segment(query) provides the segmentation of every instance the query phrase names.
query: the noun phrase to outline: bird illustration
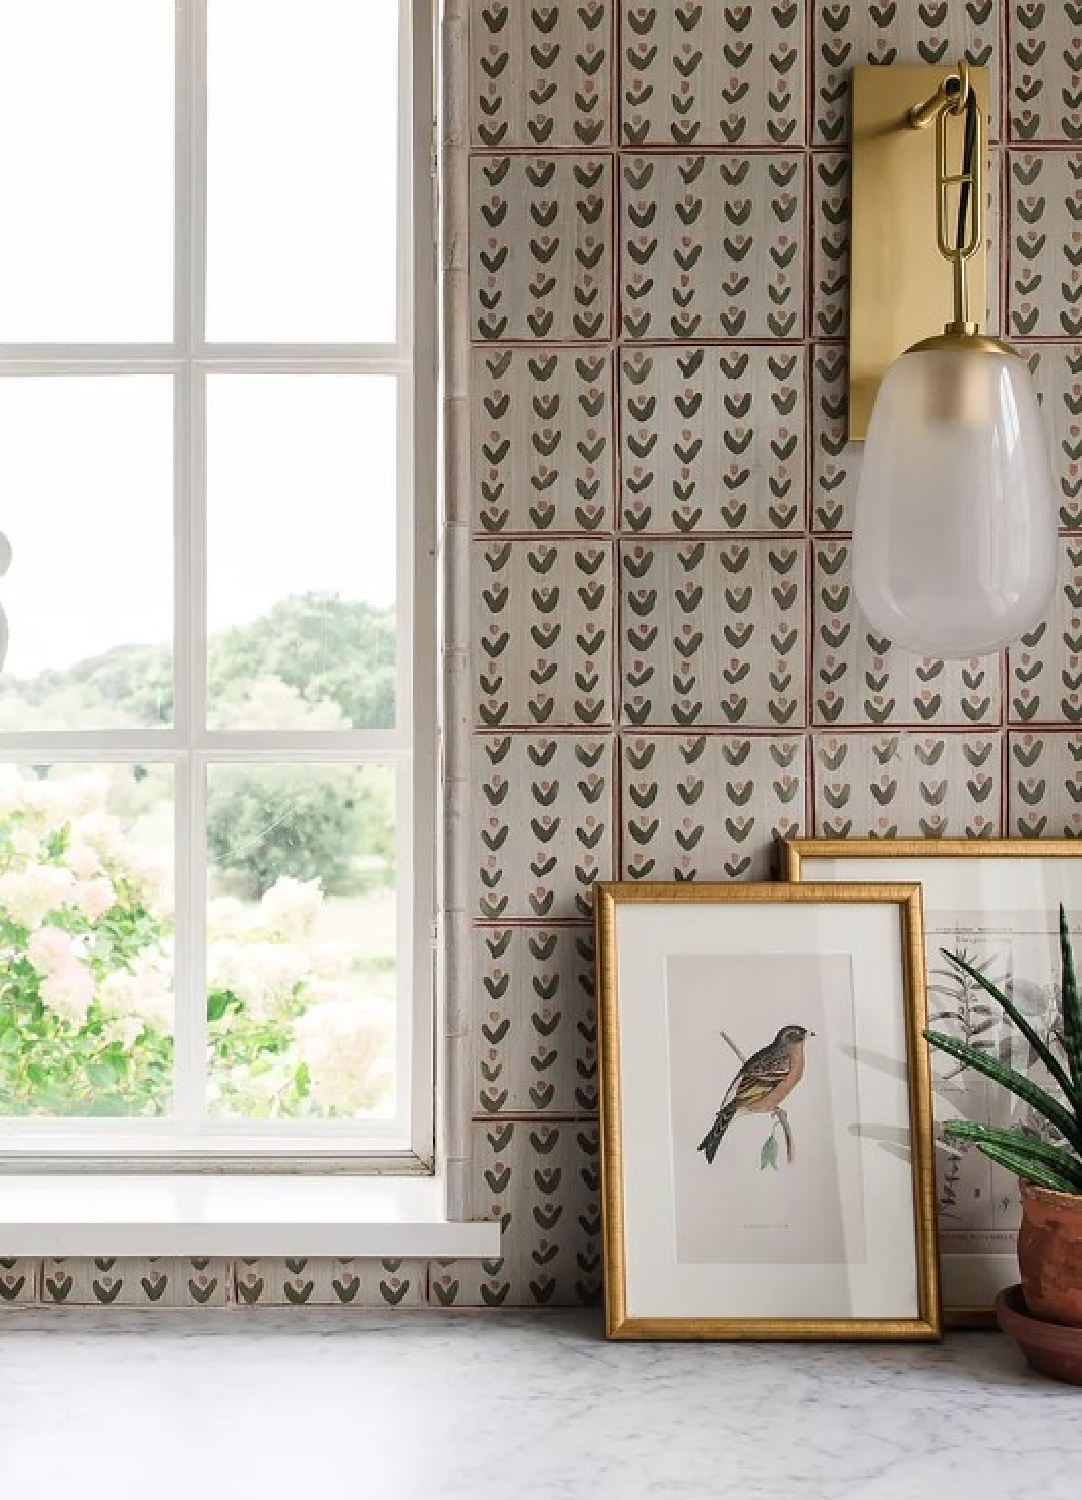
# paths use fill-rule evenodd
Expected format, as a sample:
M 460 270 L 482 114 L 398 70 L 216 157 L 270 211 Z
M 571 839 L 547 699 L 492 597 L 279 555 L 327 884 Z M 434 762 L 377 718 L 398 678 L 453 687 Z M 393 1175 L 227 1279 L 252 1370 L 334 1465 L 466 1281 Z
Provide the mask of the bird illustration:
M 804 1072 L 806 1036 L 815 1035 L 802 1025 L 788 1024 L 779 1029 L 773 1041 L 751 1055 L 741 1067 L 730 1084 L 712 1126 L 697 1149 L 705 1153 L 707 1162 L 712 1164 L 723 1137 L 738 1113 L 766 1113 L 776 1109 L 798 1084 Z

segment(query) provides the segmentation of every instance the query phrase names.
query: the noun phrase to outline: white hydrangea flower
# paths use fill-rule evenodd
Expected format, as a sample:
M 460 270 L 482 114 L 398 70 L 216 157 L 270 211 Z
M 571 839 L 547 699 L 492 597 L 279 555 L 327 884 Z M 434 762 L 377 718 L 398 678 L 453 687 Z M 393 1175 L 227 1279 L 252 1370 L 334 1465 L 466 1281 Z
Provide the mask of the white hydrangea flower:
M 31 863 L 22 870 L 12 869 L 0 873 L 0 907 L 14 922 L 31 929 L 38 927 L 46 915 L 70 903 L 73 898 L 75 879 L 69 868 Z
M 42 1002 L 74 1027 L 80 1027 L 85 1024 L 88 1009 L 94 997 L 94 981 L 88 969 L 79 961 L 73 961 L 50 974 L 43 981 L 39 991 Z
M 308 881 L 301 881 L 285 875 L 265 892 L 260 903 L 261 919 L 270 931 L 293 940 L 299 940 L 311 936 L 320 912 L 324 897 L 321 882 L 318 877 Z
M 311 961 L 313 973 L 326 980 L 344 979 L 352 972 L 355 956 L 354 950 L 349 944 L 333 942 L 317 943 L 311 948 Z
M 174 1022 L 174 1001 L 167 955 L 152 952 L 141 956 L 133 972 L 119 971 L 109 974 L 102 983 L 99 998 L 102 1008 L 116 1019 L 135 1018 L 164 1032 L 171 1032 Z
M 102 1037 L 107 1044 L 118 1043 L 127 1051 L 133 1047 L 145 1030 L 145 1023 L 142 1018 L 134 1015 L 123 1015 L 107 1020 L 102 1027 Z
M 394 1032 L 392 1008 L 384 1002 L 339 1000 L 315 1006 L 296 1023 L 297 1052 L 308 1068 L 313 1099 L 321 1108 L 351 1114 L 371 1111 L 388 1102 L 394 1086 Z
M 72 935 L 54 926 L 44 925 L 31 935 L 26 946 L 26 955 L 30 963 L 42 974 L 47 976 L 65 968 L 77 959 L 77 945 Z
M 91 922 L 95 922 L 115 906 L 117 899 L 115 888 L 107 876 L 98 876 L 86 881 L 78 882 L 75 887 L 74 896 L 75 903 Z
M 267 942 L 241 943 L 233 939 L 225 939 L 212 945 L 208 957 L 208 978 L 211 989 L 229 989 L 239 997 L 253 1016 L 263 1019 L 273 1016 L 308 975 L 310 967 L 308 956 L 304 949 L 294 944 Z
M 73 841 L 66 850 L 63 857 L 64 862 L 77 878 L 88 879 L 97 875 L 101 869 L 101 861 L 96 851 L 87 843 L 80 841 Z
M 63 804 L 72 816 L 79 817 L 103 810 L 107 805 L 109 790 L 109 782 L 106 775 L 96 772 L 81 774 L 65 781 L 53 784 L 64 789 Z
M 231 936 L 243 931 L 247 925 L 247 910 L 242 902 L 232 897 L 222 897 L 211 900 L 208 904 L 208 932 L 211 938 Z

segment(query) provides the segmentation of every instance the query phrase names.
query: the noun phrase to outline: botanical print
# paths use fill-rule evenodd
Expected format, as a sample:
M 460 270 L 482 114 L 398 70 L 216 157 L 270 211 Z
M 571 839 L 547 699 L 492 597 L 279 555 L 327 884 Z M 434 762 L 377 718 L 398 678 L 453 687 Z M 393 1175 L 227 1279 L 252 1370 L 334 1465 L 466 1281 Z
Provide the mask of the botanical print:
M 1055 1092 L 1055 1084 L 1023 1038 L 1004 1022 L 1003 1014 L 975 982 L 943 961 L 941 950 L 959 954 L 1008 994 L 1054 1051 L 1061 1047 L 1061 999 L 1058 980 L 1058 914 L 1050 909 L 1045 912 L 926 911 L 929 1025 L 1036 1077 L 1042 1086 Z M 943 1141 L 941 1127 L 938 1131 L 937 1174 L 940 1241 L 946 1255 L 1003 1253 L 1011 1249 L 1022 1216 L 1017 1178 L 970 1147 Z M 936 1123 L 953 1117 L 970 1119 L 1004 1128 L 1018 1125 L 1045 1134 L 1048 1127 L 1022 1102 L 947 1055 L 936 1052 L 932 1056 Z
M 673 955 L 665 965 L 677 1261 L 689 1263 L 845 1264 L 864 1260 L 864 1227 L 851 961 L 844 955 Z

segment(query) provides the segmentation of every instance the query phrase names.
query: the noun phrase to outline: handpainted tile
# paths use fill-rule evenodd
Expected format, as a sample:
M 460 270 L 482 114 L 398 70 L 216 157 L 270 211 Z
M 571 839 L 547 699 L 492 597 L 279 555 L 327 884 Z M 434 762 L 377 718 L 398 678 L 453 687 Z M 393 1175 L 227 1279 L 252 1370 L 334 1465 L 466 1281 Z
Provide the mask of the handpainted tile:
M 704 347 L 625 349 L 621 359 L 623 525 L 632 532 L 691 533 L 800 530 L 803 524 L 805 476 L 804 419 L 805 358 L 803 348 Z
M 479 1114 L 596 1113 L 598 1106 L 598 1059 L 593 977 L 593 937 L 590 928 L 482 927 L 474 929 L 474 968 L 477 1009 L 474 1031 L 476 1080 L 475 1107 Z
M 1082 140 L 1082 6 L 1075 0 L 1007 0 L 1006 9 L 1008 59 L 1010 79 L 1009 128 L 1011 139 L 1021 143 Z
M 622 137 L 627 145 L 725 146 L 730 148 L 760 145 L 779 147 L 799 146 L 803 139 L 803 78 L 804 0 L 783 0 L 779 3 L 722 4 L 720 0 L 669 0 L 649 5 L 623 0 L 620 62 Z
M 27 1258 L 0 1258 L 0 1312 L 6 1307 L 24 1306 L 39 1301 L 40 1261 Z
M 475 1215 L 481 1219 L 498 1219 L 503 1227 L 502 1258 L 483 1261 L 431 1261 L 429 1268 L 430 1303 L 435 1306 L 547 1306 L 597 1303 L 601 1290 L 601 1245 L 599 1133 L 595 1122 L 492 1121 L 474 1125 Z
M 612 49 L 612 11 L 609 0 L 578 0 L 573 4 L 528 4 L 523 0 L 470 0 L 472 140 L 486 148 L 572 146 L 598 148 L 611 140 L 610 81 Z
M 851 583 L 851 546 L 845 541 L 826 541 L 815 544 L 813 583 L 813 723 L 820 726 L 957 725 L 961 727 L 998 723 L 1000 715 L 1000 661 L 995 655 L 948 662 L 914 655 L 874 632 L 860 613 Z
M 576 726 L 594 728 L 612 720 L 611 688 L 615 582 L 613 544 L 585 539 L 578 541 L 487 541 L 473 546 L 474 603 L 473 616 L 475 714 L 480 726 L 490 729 L 524 725 L 533 728 Z
M 812 234 L 811 261 L 812 265 L 811 330 L 813 338 L 840 339 L 846 336 L 848 327 L 849 253 L 849 158 L 847 152 L 816 152 L 811 158 Z
M 848 137 L 850 72 L 854 66 L 872 63 L 946 65 L 964 56 L 970 63 L 990 68 L 991 139 L 999 138 L 999 62 L 1000 0 L 893 0 L 864 4 L 854 0 L 818 0 L 812 11 L 813 141 L 821 145 L 836 145 Z
M 671 725 L 688 730 L 710 726 L 783 729 L 803 723 L 806 687 L 805 656 L 806 543 L 802 541 L 659 541 L 649 543 L 626 541 L 621 546 L 622 635 L 620 664 L 623 684 L 622 717 L 631 726 Z
M 421 1306 L 426 1302 L 427 1270 L 425 1261 L 325 1258 L 291 1258 L 287 1259 L 246 1259 L 235 1262 L 237 1301 L 241 1308 L 268 1306 L 332 1306 L 374 1309 Z
M 471 163 L 471 299 L 473 336 L 485 343 L 506 340 L 601 340 L 609 336 L 612 295 L 610 244 L 612 158 L 607 156 L 475 156 Z
M 848 441 L 847 355 L 843 346 L 822 344 L 811 346 L 811 381 L 809 401 L 809 440 L 812 446 L 811 479 L 811 525 L 813 530 L 830 533 L 851 531 L 864 444 Z
M 1082 724 L 1082 540 L 1061 537 L 1057 586 L 1050 610 L 1045 619 L 1008 650 L 1009 680 L 1009 721 L 1021 725 L 1047 723 Z
M 99 1258 L 91 1259 L 44 1259 L 42 1266 L 41 1300 L 47 1304 L 68 1306 L 179 1307 L 221 1307 L 233 1301 L 232 1263 L 226 1259 L 134 1258 Z
M 609 877 L 612 859 L 613 746 L 608 738 L 573 735 L 550 737 L 520 734 L 476 737 L 473 748 L 473 843 L 476 873 L 476 916 L 495 921 L 530 919 L 541 921 L 590 919 L 592 886 L 596 880 Z
M 1075 732 L 1033 732 L 1014 731 L 1009 736 L 1008 798 L 1009 810 L 1008 832 L 1010 836 L 1024 838 L 1082 838 L 1082 734 Z
M 1009 329 L 1014 337 L 1082 337 L 1082 151 L 1011 152 L 1009 156 L 1010 188 L 1010 238 Z
M 636 155 L 621 158 L 623 332 L 628 339 L 800 339 L 804 321 L 804 161 L 799 155 L 764 153 L 753 155 Z
M 1000 735 L 866 734 L 843 736 L 820 734 L 813 737 L 815 834 L 824 837 L 998 837 L 1002 818 Z
M 1062 528 L 1077 529 L 1082 526 L 1082 344 L 1052 345 L 1016 345 L 1026 356 L 1041 403 L 1058 508 L 1058 523 Z
M 607 351 L 583 348 L 579 350 L 474 348 L 472 370 L 472 445 L 475 530 L 484 535 L 603 531 L 613 526 L 614 430 L 612 361 Z
M 686 880 L 766 879 L 770 877 L 774 835 L 795 836 L 803 831 L 805 814 L 805 742 L 803 736 L 749 737 L 710 735 L 652 737 L 625 734 L 622 738 L 623 879 Z

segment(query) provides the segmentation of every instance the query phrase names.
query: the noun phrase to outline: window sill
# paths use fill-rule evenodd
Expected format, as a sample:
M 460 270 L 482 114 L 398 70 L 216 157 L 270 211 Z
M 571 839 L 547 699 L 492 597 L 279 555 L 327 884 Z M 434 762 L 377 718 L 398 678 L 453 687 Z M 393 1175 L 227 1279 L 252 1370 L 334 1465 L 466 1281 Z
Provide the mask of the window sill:
M 435 1177 L 145 1174 L 18 1174 L 0 1174 L 0 1254 L 7 1256 L 313 1256 L 399 1258 L 486 1258 L 500 1255 L 499 1222 L 451 1222 L 445 1215 L 442 1179 Z

